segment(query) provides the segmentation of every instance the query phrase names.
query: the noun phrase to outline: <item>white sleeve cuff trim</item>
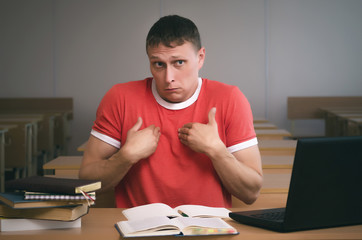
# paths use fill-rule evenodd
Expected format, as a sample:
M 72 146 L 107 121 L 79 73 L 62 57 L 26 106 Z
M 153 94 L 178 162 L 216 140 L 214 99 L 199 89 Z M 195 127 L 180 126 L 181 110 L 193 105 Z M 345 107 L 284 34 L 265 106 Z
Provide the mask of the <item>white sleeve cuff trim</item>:
M 258 144 L 257 138 L 253 138 L 253 139 L 247 141 L 231 146 L 227 148 L 229 151 L 231 153 L 247 148 Z
M 121 143 L 113 138 L 110 137 L 104 134 L 98 132 L 92 129 L 91 134 L 92 135 L 97 138 L 115 147 L 119 149 L 121 145 Z

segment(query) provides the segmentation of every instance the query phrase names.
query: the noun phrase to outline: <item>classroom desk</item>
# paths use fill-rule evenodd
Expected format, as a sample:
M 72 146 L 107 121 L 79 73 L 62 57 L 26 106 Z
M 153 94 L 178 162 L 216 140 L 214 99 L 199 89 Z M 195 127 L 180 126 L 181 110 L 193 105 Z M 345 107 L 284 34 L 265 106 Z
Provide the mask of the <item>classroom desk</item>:
M 7 114 L 1 113 L 0 116 L 0 121 L 4 122 L 5 121 L 12 122 L 15 118 L 15 123 L 20 121 L 18 120 L 21 120 L 28 121 L 32 123 L 32 129 L 31 133 L 32 139 L 32 157 L 33 161 L 32 174 L 37 174 L 37 168 L 39 164 L 38 162 L 38 158 L 41 154 L 41 150 L 39 146 L 39 140 L 41 140 L 45 137 L 43 133 L 45 132 L 44 123 L 45 119 L 43 115 L 39 114 Z M 15 143 L 20 145 L 22 143 Z
M 13 118 L 40 118 L 39 130 L 38 139 L 38 145 L 39 149 L 44 153 L 43 159 L 44 163 L 57 156 L 58 152 L 60 153 L 62 152 L 56 148 L 65 148 L 66 137 L 65 136 L 69 133 L 67 120 L 69 113 L 64 113 L 56 111 L 44 110 L 45 111 L 35 110 L 22 110 L 12 111 L 8 110 L 1 113 L 0 117 L 6 117 L 13 116 Z
M 259 144 L 258 144 L 260 151 L 262 155 L 292 155 L 294 156 L 296 148 L 297 140 L 284 139 L 284 140 L 263 139 L 258 140 Z M 84 151 L 86 147 L 87 141 L 85 141 L 85 142 L 78 146 L 77 151 L 83 152 Z
M 296 150 L 297 140 L 270 140 L 260 139 L 262 140 L 258 140 L 258 144 L 261 155 L 279 155 L 277 156 L 286 155 L 290 155 L 294 156 Z
M 68 176 L 72 177 L 74 176 L 78 176 L 79 171 L 81 163 L 83 156 L 60 156 L 43 165 L 43 170 L 45 171 L 50 170 L 54 172 L 54 175 L 59 176 Z
M 320 109 L 322 112 L 324 116 L 325 122 L 325 135 L 328 136 L 348 136 L 349 134 L 349 119 L 358 118 L 362 118 L 362 106 L 360 107 L 336 107 L 322 108 Z
M 34 146 L 33 137 L 35 127 L 37 124 L 37 120 L 33 118 L 26 119 L 24 118 L 0 118 L 0 124 L 17 125 L 18 127 L 17 131 L 11 137 L 12 141 L 9 150 L 12 154 L 11 161 L 5 161 L 5 168 L 16 168 L 16 178 L 19 178 L 20 169 L 23 169 L 23 177 L 33 175 L 34 165 L 33 150 Z
M 288 192 L 291 175 L 292 166 L 294 158 L 294 156 L 262 156 L 263 169 L 264 177 L 264 183 L 260 193 L 264 193 L 268 194 L 273 193 L 286 193 Z M 54 159 L 43 165 L 44 172 L 50 171 L 52 172 L 47 174 L 47 176 L 52 176 L 50 174 L 54 174 L 54 177 L 77 178 L 79 173 L 80 165 L 82 160 L 82 156 L 60 156 Z M 114 192 L 110 191 L 106 193 L 102 193 L 97 195 L 97 203 L 95 207 L 113 207 L 115 203 L 114 202 Z M 240 206 L 239 200 L 233 198 L 233 206 Z
M 254 129 L 277 129 L 277 126 L 271 123 L 267 122 L 263 122 L 261 123 L 254 123 Z
M 358 136 L 362 135 L 362 117 L 360 118 L 348 118 L 348 120 L 345 126 L 345 127 L 344 131 L 348 133 L 346 134 L 349 136 Z
M 263 170 L 264 169 L 286 169 L 284 168 L 290 169 L 292 168 L 294 160 L 294 156 L 292 155 L 262 155 L 261 157 Z
M 0 124 L 0 192 L 4 192 L 5 188 L 4 189 L 5 177 L 5 133 L 9 130 L 5 127 L 2 127 Z
M 56 240 L 60 239 L 75 240 L 83 239 L 92 240 L 97 240 L 101 239 L 108 240 L 116 240 L 123 239 L 114 227 L 115 223 L 125 219 L 122 213 L 123 209 L 109 208 L 91 208 L 89 213 L 82 218 L 82 227 L 78 229 L 48 230 L 23 231 L 15 232 L 0 232 L 0 239 L 5 240 L 18 240 L 22 239 L 31 240 Z M 362 239 L 362 225 L 349 226 L 314 230 L 302 231 L 287 233 L 280 233 L 249 226 L 227 219 L 226 221 L 240 232 L 240 235 L 211 236 L 187 237 L 182 237 L 182 239 L 208 239 L 221 240 L 225 239 L 242 240 L 255 240 L 286 239 L 290 240 L 299 239 L 307 239 L 311 240 L 318 239 Z M 261 195 L 255 203 L 249 206 L 246 205 L 239 208 L 232 208 L 231 211 L 238 211 L 251 210 L 265 208 L 270 208 L 285 207 L 287 194 L 271 194 L 269 195 Z M 159 239 L 179 239 L 179 237 L 166 236 L 164 237 L 157 237 L 133 238 L 134 239 L 156 240 Z
M 261 189 L 261 194 L 280 193 L 288 193 L 291 176 L 292 169 L 263 169 L 263 185 Z
M 87 144 L 87 141 L 83 143 L 79 146 L 78 145 L 77 151 L 82 152 L 84 152 Z
M 263 118 L 253 118 L 253 122 L 254 124 L 257 123 L 268 123 L 269 121 Z
M 5 139 L 5 135 L 8 131 L 17 127 L 16 125 L 0 125 L 0 192 L 4 192 L 5 190 L 5 146 L 6 142 Z
M 282 140 L 288 137 L 291 137 L 291 133 L 286 130 L 282 129 L 255 129 L 256 135 L 259 140 L 264 140 L 262 139 L 268 140 L 266 139 L 275 140 Z

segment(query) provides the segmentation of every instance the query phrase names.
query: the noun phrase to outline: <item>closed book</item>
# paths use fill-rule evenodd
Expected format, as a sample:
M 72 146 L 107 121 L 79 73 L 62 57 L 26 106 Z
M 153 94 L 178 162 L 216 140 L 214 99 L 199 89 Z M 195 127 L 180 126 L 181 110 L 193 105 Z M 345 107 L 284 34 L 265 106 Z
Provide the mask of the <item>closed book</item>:
M 88 204 L 83 204 L 74 206 L 66 207 L 62 207 L 40 208 L 36 208 L 20 209 L 12 208 L 0 202 L 0 217 L 11 218 L 19 218 L 36 219 L 51 220 L 68 221 L 72 221 L 77 219 L 87 214 L 89 210 Z
M 88 202 L 85 200 L 69 201 L 65 201 L 43 200 L 25 200 L 24 197 L 24 193 L 22 192 L 7 192 L 3 193 L 0 193 L 0 201 L 9 206 L 13 208 L 21 209 L 22 208 L 45 208 L 50 207 L 69 206 L 80 205 Z
M 92 192 L 101 189 L 101 182 L 96 180 L 75 179 L 63 178 L 48 177 L 40 176 L 34 176 L 30 177 L 12 180 L 5 183 L 6 190 L 21 190 L 34 192 L 53 193 L 68 194 L 72 194 L 84 192 Z
M 78 219 L 74 221 L 68 221 L 70 222 L 62 221 L 47 220 L 29 219 L 16 219 L 4 218 L 0 218 L 0 230 L 1 232 L 12 231 L 18 231 L 35 230 L 56 229 L 78 228 L 81 228 L 81 218 Z

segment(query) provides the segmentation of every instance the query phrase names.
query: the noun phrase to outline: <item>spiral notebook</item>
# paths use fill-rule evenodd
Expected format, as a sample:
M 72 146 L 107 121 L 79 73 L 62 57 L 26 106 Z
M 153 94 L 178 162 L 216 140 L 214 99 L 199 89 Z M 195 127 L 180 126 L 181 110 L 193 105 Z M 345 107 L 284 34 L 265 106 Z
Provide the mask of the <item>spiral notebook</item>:
M 83 200 L 92 199 L 93 201 L 96 200 L 96 193 L 94 192 L 84 193 L 87 195 L 79 194 L 74 194 L 70 195 L 64 194 L 53 194 L 49 193 L 33 192 L 25 192 L 24 197 L 24 199 L 29 200 L 62 200 L 66 201 L 73 200 Z

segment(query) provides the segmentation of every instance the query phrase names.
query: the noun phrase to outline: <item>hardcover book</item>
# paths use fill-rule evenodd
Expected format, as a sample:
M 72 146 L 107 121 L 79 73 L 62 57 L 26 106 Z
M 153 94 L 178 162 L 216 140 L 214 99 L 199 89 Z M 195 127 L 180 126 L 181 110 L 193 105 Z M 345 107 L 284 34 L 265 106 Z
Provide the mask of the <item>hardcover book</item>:
M 78 220 L 68 222 L 62 221 L 47 220 L 29 219 L 16 219 L 0 218 L 0 232 L 13 231 L 38 230 L 51 229 L 55 229 L 76 228 L 81 228 L 81 218 L 77 219 Z
M 30 177 L 12 180 L 5 183 L 6 189 L 9 190 L 21 190 L 33 192 L 53 193 L 68 194 L 72 194 L 86 192 L 92 192 L 101 189 L 101 182 L 96 180 L 73 179 L 65 178 L 47 177 L 37 176 Z
M 35 208 L 21 209 L 12 208 L 0 202 L 0 217 L 11 218 L 19 218 L 36 219 L 51 220 L 68 221 L 72 221 L 77 219 L 87 214 L 89 210 L 88 204 L 83 204 L 74 206 L 66 207 L 39 208 Z

